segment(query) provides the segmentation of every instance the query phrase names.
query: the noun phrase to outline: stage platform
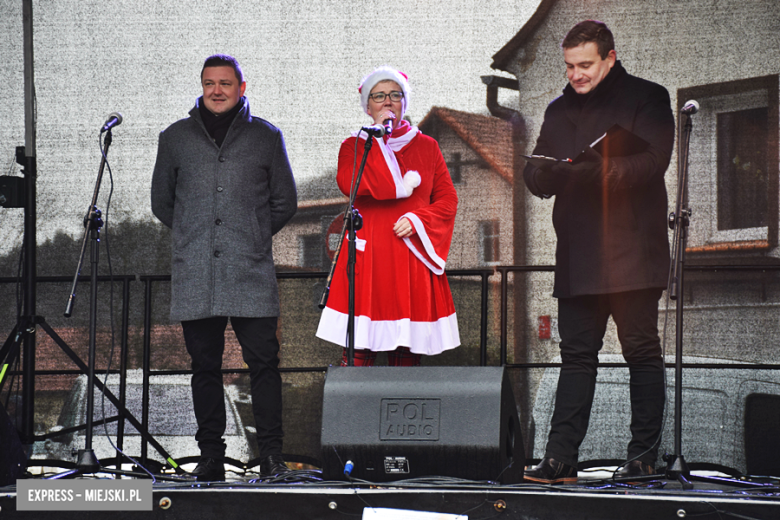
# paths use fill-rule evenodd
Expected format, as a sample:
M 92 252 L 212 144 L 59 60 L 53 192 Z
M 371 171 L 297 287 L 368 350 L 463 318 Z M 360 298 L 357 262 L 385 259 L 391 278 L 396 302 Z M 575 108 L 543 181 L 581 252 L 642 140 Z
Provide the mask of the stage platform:
M 376 484 L 357 482 L 320 481 L 318 471 L 296 471 L 285 479 L 256 480 L 256 476 L 229 472 L 227 482 L 201 484 L 185 481 L 159 481 L 153 484 L 153 510 L 141 512 L 103 511 L 65 511 L 56 513 L 57 520 L 126 519 L 216 519 L 220 520 L 253 518 L 290 520 L 363 518 L 367 508 L 385 508 L 460 515 L 465 519 L 613 519 L 617 520 L 672 519 L 676 518 L 766 520 L 780 518 L 780 478 L 747 479 L 739 485 L 696 481 L 701 476 L 718 478 L 717 474 L 691 471 L 692 489 L 684 489 L 680 482 L 659 478 L 635 485 L 612 481 L 610 468 L 580 472 L 577 485 L 547 486 L 525 483 L 510 485 L 437 477 Z M 0 488 L 0 519 L 45 518 L 53 513 L 36 511 L 16 511 L 16 488 L 12 487 Z M 399 514 L 383 518 L 406 519 L 412 515 Z M 106 474 L 99 477 L 114 478 Z

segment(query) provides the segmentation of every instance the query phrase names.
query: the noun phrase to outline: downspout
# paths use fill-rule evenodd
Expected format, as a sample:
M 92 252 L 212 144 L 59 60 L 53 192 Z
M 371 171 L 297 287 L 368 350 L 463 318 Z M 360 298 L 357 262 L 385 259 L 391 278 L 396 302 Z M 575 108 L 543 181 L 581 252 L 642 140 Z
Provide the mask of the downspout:
M 523 171 L 525 163 L 520 154 L 525 151 L 526 126 L 522 115 L 516 110 L 499 105 L 498 100 L 498 89 L 504 88 L 520 92 L 517 80 L 496 76 L 481 76 L 482 81 L 487 87 L 486 105 L 491 114 L 510 123 L 512 134 L 513 180 L 512 186 L 513 204 L 513 265 L 521 266 L 526 264 L 527 226 L 525 211 L 526 207 L 526 189 L 523 179 Z M 529 355 L 525 339 L 527 327 L 527 309 L 526 272 L 515 272 L 513 276 L 514 284 L 513 298 L 514 308 L 514 364 L 529 363 Z M 534 430 L 532 419 L 532 404 L 530 396 L 530 375 L 524 370 L 511 375 L 516 401 L 518 405 L 522 436 L 524 441 L 526 454 L 532 453 Z

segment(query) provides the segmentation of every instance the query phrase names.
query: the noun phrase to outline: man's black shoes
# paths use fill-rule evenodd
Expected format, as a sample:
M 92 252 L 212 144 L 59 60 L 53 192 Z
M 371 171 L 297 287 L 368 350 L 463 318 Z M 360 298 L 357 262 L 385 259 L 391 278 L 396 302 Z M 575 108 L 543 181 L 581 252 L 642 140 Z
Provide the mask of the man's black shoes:
M 525 468 L 524 477 L 526 481 L 536 482 L 546 484 L 573 484 L 577 482 L 577 468 L 563 463 L 549 457 L 544 457 L 537 466 L 530 468 Z
M 282 455 L 276 454 L 278 455 L 269 455 L 262 460 L 260 464 L 260 474 L 265 477 L 270 476 L 277 476 L 285 474 L 291 471 L 286 465 Z
M 195 477 L 198 482 L 206 482 L 225 481 L 225 476 L 224 463 L 223 459 L 201 457 L 196 467 L 190 474 Z M 286 465 L 282 455 L 277 454 L 268 456 L 260 462 L 260 472 L 263 477 L 273 477 L 282 475 L 292 472 Z
M 621 467 L 614 473 L 613 478 L 617 479 L 645 477 L 656 473 L 652 466 L 638 460 L 634 460 L 629 462 Z
M 202 482 L 225 481 L 225 476 L 224 463 L 222 459 L 218 459 L 205 457 L 201 457 L 195 469 L 190 474 L 196 477 L 197 481 Z

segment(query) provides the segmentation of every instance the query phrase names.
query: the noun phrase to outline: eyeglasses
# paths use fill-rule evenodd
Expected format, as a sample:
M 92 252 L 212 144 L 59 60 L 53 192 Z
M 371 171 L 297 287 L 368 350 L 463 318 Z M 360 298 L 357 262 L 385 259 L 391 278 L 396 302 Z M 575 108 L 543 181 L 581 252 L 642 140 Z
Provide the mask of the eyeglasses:
M 387 96 L 389 96 L 390 100 L 394 102 L 398 102 L 402 100 L 404 96 L 403 92 L 397 91 L 391 91 L 389 94 L 384 92 L 380 92 L 369 94 L 370 99 L 378 103 L 384 102 Z

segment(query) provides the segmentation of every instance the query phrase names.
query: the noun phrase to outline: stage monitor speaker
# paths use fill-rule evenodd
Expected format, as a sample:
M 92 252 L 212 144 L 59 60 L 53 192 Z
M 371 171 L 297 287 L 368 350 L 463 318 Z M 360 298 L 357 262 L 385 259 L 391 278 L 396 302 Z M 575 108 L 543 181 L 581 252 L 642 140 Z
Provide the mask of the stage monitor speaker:
M 428 476 L 441 476 L 515 483 L 522 481 L 525 462 L 524 450 L 516 406 L 510 383 L 503 367 L 331 367 L 328 371 L 324 387 L 321 446 L 324 479 L 343 480 L 346 461 L 353 461 L 352 477 L 374 482 L 385 482 Z
M 15 484 L 17 479 L 21 477 L 24 473 L 26 468 L 26 457 L 16 429 L 12 424 L 2 403 L 0 403 L 0 487 Z
M 778 443 L 778 433 L 780 429 L 780 396 L 768 394 L 753 393 L 747 396 L 745 401 L 744 426 L 744 439 L 747 475 L 765 475 L 780 476 L 780 443 Z

